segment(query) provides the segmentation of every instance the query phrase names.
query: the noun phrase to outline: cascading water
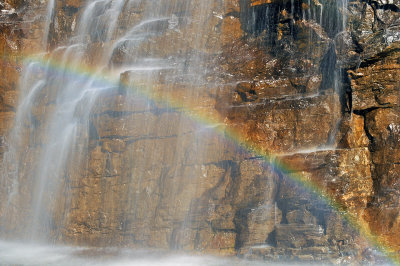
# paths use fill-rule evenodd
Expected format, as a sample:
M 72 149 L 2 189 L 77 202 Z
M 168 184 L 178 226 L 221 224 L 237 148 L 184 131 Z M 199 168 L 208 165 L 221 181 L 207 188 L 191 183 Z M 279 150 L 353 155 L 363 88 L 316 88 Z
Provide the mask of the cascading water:
M 337 43 L 346 36 L 346 1 L 265 1 L 165 0 L 87 0 L 80 6 L 62 6 L 60 1 L 49 0 L 47 4 L 47 20 L 44 25 L 45 47 L 57 46 L 47 53 L 26 59 L 19 85 L 20 94 L 14 127 L 6 140 L 8 149 L 3 155 L 0 192 L 8 199 L 0 203 L 0 237 L 13 240 L 30 240 L 30 244 L 0 241 L 0 263 L 60 265 L 61 260 L 71 259 L 71 263 L 96 265 L 119 263 L 157 264 L 142 247 L 205 252 L 279 259 L 297 259 L 343 257 L 335 241 L 345 241 L 353 237 L 353 231 L 345 229 L 341 221 L 336 221 L 328 205 L 319 201 L 326 196 L 312 188 L 299 189 L 285 178 L 294 170 L 279 163 L 286 160 L 300 165 L 299 172 L 309 180 L 324 167 L 329 168 L 317 182 L 327 189 L 341 173 L 339 156 L 351 156 L 335 148 L 344 108 L 342 65 L 337 64 Z M 238 261 L 188 257 L 191 264 L 223 265 Z M 182 256 L 170 257 L 167 252 L 159 252 L 166 265 L 182 263 Z M 62 247 L 59 243 L 108 247 L 103 249 Z M 66 40 L 56 31 L 65 26 L 70 35 Z M 310 158 L 317 162 L 302 165 L 299 158 Z M 310 125 L 309 119 L 320 119 L 320 126 Z M 27 249 L 32 252 L 23 256 L 18 249 Z M 57 17 L 63 12 L 74 18 Z M 125 247 L 129 249 L 114 249 L 110 246 Z M 319 127 L 326 131 L 317 133 Z
M 136 229 L 139 235 L 149 230 L 155 215 L 138 208 L 136 204 L 146 205 L 150 198 L 144 198 L 138 191 L 144 188 L 148 197 L 152 192 L 145 177 L 152 174 L 163 175 L 166 170 L 172 178 L 179 178 L 181 169 L 174 165 L 182 159 L 180 155 L 161 168 L 152 165 L 170 161 L 166 157 L 175 152 L 180 153 L 180 143 L 185 142 L 186 148 L 197 154 L 188 159 L 204 172 L 206 167 L 197 165 L 200 158 L 208 156 L 202 147 L 202 137 L 207 129 L 192 127 L 174 106 L 169 106 L 168 102 L 155 103 L 134 90 L 133 84 L 150 91 L 155 86 L 164 86 L 159 95 L 168 94 L 178 82 L 186 82 L 185 91 L 179 93 L 192 98 L 195 90 L 204 85 L 204 70 L 197 65 L 201 59 L 201 55 L 194 55 L 188 59 L 186 54 L 165 57 L 161 48 L 168 52 L 176 48 L 154 44 L 154 48 L 145 46 L 164 33 L 183 35 L 181 23 L 195 31 L 189 44 L 199 50 L 204 49 L 202 39 L 207 33 L 201 29 L 201 24 L 209 10 L 210 1 L 176 3 L 172 1 L 161 5 L 156 1 L 95 0 L 87 2 L 81 14 L 76 33 L 65 46 L 58 47 L 50 54 L 27 61 L 21 83 L 21 102 L 18 109 L 16 123 L 8 143 L 9 150 L 4 156 L 4 171 L 2 181 L 9 200 L 1 206 L 4 210 L 3 222 L 16 216 L 23 217 L 24 223 L 12 228 L 20 238 L 36 241 L 50 241 L 72 236 L 66 231 L 73 215 L 80 198 L 71 192 L 71 188 L 85 181 L 85 171 L 93 171 L 90 164 L 91 150 L 97 151 L 118 141 L 124 145 L 139 143 L 144 146 L 139 154 L 135 151 L 126 152 L 126 156 L 132 156 L 129 160 L 131 172 L 126 172 L 119 182 L 128 182 L 129 189 L 124 196 L 125 206 L 117 208 L 130 210 L 125 213 L 119 209 L 125 220 L 139 219 L 142 225 Z M 121 169 L 113 169 L 113 158 L 108 162 L 112 153 L 107 153 L 107 173 L 94 173 L 107 179 L 120 174 Z M 120 117 L 122 123 L 121 128 L 108 128 L 104 116 Z M 170 139 L 174 139 L 164 147 L 158 148 L 145 143 L 146 139 Z M 124 100 L 112 112 L 107 103 L 108 98 Z M 54 1 L 49 1 L 48 6 L 48 19 L 54 19 Z M 136 13 L 139 9 L 141 14 L 126 21 L 120 20 L 125 16 Z M 28 195 L 21 204 L 19 194 L 23 189 Z M 45 24 L 45 33 L 49 32 L 51 21 Z M 185 220 L 186 211 L 181 211 L 181 219 Z M 31 157 L 30 165 L 26 166 L 26 157 Z M 197 4 L 196 15 L 190 10 Z M 91 71 L 82 71 L 85 64 Z M 161 162 L 151 162 L 160 157 Z M 117 195 L 111 194 L 112 202 Z M 164 79 L 162 83 L 158 81 L 160 77 Z M 126 120 L 134 125 L 126 125 Z M 96 132 L 101 128 L 106 132 Z M 185 170 L 190 175 L 193 170 Z M 190 146 L 187 142 L 196 143 Z M 182 44 L 188 41 L 183 39 Z
M 52 22 L 54 18 L 54 14 L 55 2 L 54 0 L 49 0 L 47 6 L 47 12 L 46 17 L 47 17 L 45 25 L 43 41 L 43 46 L 45 49 L 45 50 L 47 49 L 48 39 L 48 34 L 49 36 L 51 22 Z

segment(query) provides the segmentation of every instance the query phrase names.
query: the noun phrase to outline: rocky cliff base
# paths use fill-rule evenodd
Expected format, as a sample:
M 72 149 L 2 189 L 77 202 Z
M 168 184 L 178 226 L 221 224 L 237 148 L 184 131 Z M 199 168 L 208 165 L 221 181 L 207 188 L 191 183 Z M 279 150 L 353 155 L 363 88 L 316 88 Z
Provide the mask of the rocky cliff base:
M 176 29 L 165 28 L 163 33 L 137 48 L 145 54 L 168 58 L 172 56 L 201 59 L 206 82 L 195 86 L 188 80 L 170 82 L 168 73 L 159 71 L 159 79 L 152 82 L 152 91 L 164 91 L 169 98 L 181 99 L 192 112 L 204 112 L 224 124 L 205 127 L 175 108 L 167 108 L 164 103 L 143 107 L 139 96 L 126 92 L 132 79 L 127 72 L 120 77 L 126 89 L 118 89 L 100 97 L 91 116 L 89 140 L 83 163 L 72 158 L 66 177 L 56 177 L 62 185 L 54 196 L 58 199 L 49 207 L 53 210 L 52 239 L 67 243 L 98 245 L 120 245 L 195 250 L 212 253 L 233 254 L 269 260 L 285 260 L 324 261 L 338 263 L 378 259 L 361 234 L 343 220 L 343 215 L 321 200 L 321 193 L 314 194 L 287 176 L 298 175 L 314 184 L 343 211 L 358 217 L 357 223 L 367 226 L 383 246 L 399 250 L 398 192 L 400 124 L 399 117 L 399 103 L 400 45 L 398 41 L 399 3 L 381 4 L 377 2 L 352 1 L 343 9 L 337 1 L 305 2 L 227 0 L 210 2 L 205 10 L 204 31 L 194 33 L 192 24 L 179 22 Z M 30 2 L 9 2 L 7 6 L 16 10 L 1 15 L 1 52 L 7 59 L 0 68 L 3 78 L 0 85 L 0 131 L 4 140 L 1 145 L 2 153 L 7 150 L 6 138 L 15 116 L 18 94 L 17 87 L 22 55 L 40 50 L 44 19 L 39 16 L 32 20 L 32 9 L 43 13 L 44 7 Z M 29 144 L 24 157 L 17 202 L 12 208 L 2 203 L 0 210 L 3 232 L 11 237 L 20 233 L 33 214 L 28 209 L 31 191 L 30 169 L 35 167 L 35 158 L 46 139 L 40 132 L 41 122 L 54 103 L 50 96 L 40 101 L 34 114 L 35 124 L 27 124 Z M 56 47 L 65 43 L 74 32 L 74 22 L 82 14 L 82 3 L 78 1 L 57 1 L 55 22 L 51 25 L 49 47 Z M 144 5 L 138 4 L 121 14 L 120 29 L 141 18 Z M 97 39 L 89 49 L 87 65 L 95 65 L 97 55 L 106 44 Z M 182 3 L 177 0 L 171 4 L 170 16 L 177 13 Z M 237 132 L 237 138 L 229 141 L 220 134 L 224 132 Z M 0 196 L 2 202 L 6 202 L 9 188 L 3 186 Z M 193 46 L 188 36 L 197 35 L 202 45 Z M 129 55 L 122 52 L 113 56 L 113 64 Z M 251 147 L 247 150 L 240 146 L 244 141 Z M 191 88 L 195 93 L 187 94 L 185 88 Z M 253 147 L 258 153 L 249 152 Z

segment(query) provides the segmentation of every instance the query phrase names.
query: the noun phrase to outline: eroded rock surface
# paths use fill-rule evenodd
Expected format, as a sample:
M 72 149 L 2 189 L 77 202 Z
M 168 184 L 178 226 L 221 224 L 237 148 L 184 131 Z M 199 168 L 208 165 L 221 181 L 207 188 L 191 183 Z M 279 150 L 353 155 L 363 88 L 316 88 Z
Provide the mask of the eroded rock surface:
M 199 75 L 206 81 L 194 89 L 189 78 L 173 79 L 175 72 L 162 69 L 151 83 L 152 89 L 185 103 L 189 111 L 158 102 L 143 104 L 142 96 L 129 93 L 129 83 L 135 79 L 135 86 L 148 86 L 147 79 L 126 73 L 121 75 L 122 86 L 98 98 L 90 115 L 89 131 L 75 142 L 88 139 L 85 154 L 69 160 L 64 176 L 53 177 L 62 185 L 52 196 L 55 200 L 48 208 L 52 210 L 51 238 L 62 242 L 97 245 L 118 245 L 195 250 L 209 253 L 238 254 L 251 258 L 271 260 L 294 259 L 340 263 L 365 259 L 372 260 L 365 241 L 343 219 L 338 210 L 356 215 L 360 224 L 366 223 L 384 244 L 398 249 L 398 219 L 399 131 L 399 61 L 400 51 L 398 31 L 399 3 L 382 4 L 374 1 L 351 1 L 347 8 L 339 1 L 311 1 L 249 1 L 243 0 L 207 1 L 207 8 L 197 15 L 196 7 L 206 2 L 175 0 L 163 12 L 172 18 L 151 25 L 162 33 L 150 38 L 132 51 L 126 50 L 123 43 L 109 58 L 113 67 L 120 67 L 140 54 L 172 61 L 178 64 L 182 58 L 189 72 L 200 65 L 205 71 Z M 21 65 L 20 56 L 41 50 L 44 25 L 43 16 L 31 21 L 33 9 L 44 15 L 46 6 L 27 2 L 7 1 L 6 5 L 17 10 L 1 16 L 1 53 L 7 59 L 0 68 L 3 77 L 0 81 L 0 134 L 5 140 L 14 120 L 18 95 L 17 87 Z M 54 108 L 56 92 L 46 87 L 33 111 L 31 124 L 26 125 L 28 147 L 22 157 L 18 198 L 10 212 L 5 204 L 0 205 L 1 227 L 8 236 L 21 233 L 33 214 L 27 207 L 31 198 L 29 168 L 35 168 L 35 158 L 48 140 L 42 123 Z M 77 30 L 77 22 L 83 11 L 85 1 L 57 1 L 47 46 L 51 49 L 67 44 Z M 121 15 L 113 41 L 129 26 L 143 19 L 144 4 L 139 1 L 126 7 Z M 86 37 L 91 41 L 84 64 L 95 67 L 100 59 L 97 55 L 112 45 L 94 34 Z M 190 118 L 190 112 L 201 112 L 220 121 L 220 125 L 202 125 Z M 317 186 L 320 192 L 316 194 L 291 179 L 291 174 Z M 335 210 L 320 198 L 322 193 L 340 207 Z M 11 188 L 3 186 L 0 200 L 5 203 Z M 228 141 L 221 132 L 235 132 L 238 137 Z M 248 152 L 239 144 L 244 142 L 259 153 Z M 1 146 L 2 153 L 8 149 L 4 139 Z M 200 31 L 192 21 L 203 23 Z M 191 88 L 196 93 L 188 94 L 186 88 Z

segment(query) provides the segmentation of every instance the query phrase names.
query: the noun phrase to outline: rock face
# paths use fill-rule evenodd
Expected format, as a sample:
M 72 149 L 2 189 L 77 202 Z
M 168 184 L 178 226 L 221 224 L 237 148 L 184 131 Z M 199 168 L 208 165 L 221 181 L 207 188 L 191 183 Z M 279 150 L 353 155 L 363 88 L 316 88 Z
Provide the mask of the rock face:
M 365 130 L 370 140 L 369 148 L 371 152 L 371 159 L 374 166 L 372 170 L 374 181 L 374 196 L 370 203 L 370 207 L 365 218 L 369 221 L 374 232 L 381 237 L 384 242 L 389 242 L 397 248 L 399 244 L 395 239 L 398 224 L 396 211 L 399 200 L 397 193 L 397 177 L 399 174 L 397 165 L 399 152 L 398 145 L 399 140 L 397 127 L 399 114 L 398 103 L 398 99 L 399 81 L 395 78 L 399 71 L 398 59 L 400 54 L 398 44 L 394 43 L 370 59 L 363 62 L 360 67 L 355 71 L 350 72 L 352 79 L 354 111 L 365 117 Z
M 292 259 L 341 263 L 372 258 L 365 237 L 343 219 L 343 212 L 357 218 L 356 225 L 366 225 L 381 244 L 399 251 L 398 193 L 400 124 L 399 112 L 400 66 L 399 3 L 382 4 L 377 2 L 351 1 L 345 7 L 341 1 L 252 1 L 248 0 L 202 1 L 171 0 L 162 12 L 168 18 L 152 26 L 161 32 L 131 50 L 124 44 L 110 55 L 110 65 L 120 68 L 144 55 L 148 58 L 161 58 L 178 63 L 183 58 L 187 73 L 195 77 L 175 79 L 176 72 L 164 68 L 151 77 L 151 82 L 143 76 L 128 71 L 121 74 L 120 86 L 97 97 L 86 124 L 82 122 L 79 127 L 87 129 L 73 142 L 85 152 L 69 159 L 61 175 L 52 178 L 59 188 L 49 194 L 47 231 L 51 240 L 77 244 L 134 246 L 192 250 L 270 260 Z M 7 8 L 17 10 L 1 15 L 1 53 L 7 60 L 1 65 L 0 96 L 0 153 L 3 157 L 10 149 L 6 141 L 18 107 L 18 81 L 22 65 L 20 57 L 41 50 L 46 21 L 33 13 L 45 14 L 45 3 L 6 1 Z M 3 158 L 0 194 L 0 232 L 7 237 L 24 235 L 35 212 L 28 207 L 33 199 L 31 169 L 38 168 L 35 158 L 49 141 L 46 131 L 46 118 L 55 108 L 57 90 L 49 87 L 44 89 L 32 111 L 31 120 L 24 125 L 23 155 L 18 158 L 19 186 L 10 208 L 10 195 L 13 191 L 13 167 Z M 55 1 L 54 18 L 49 25 L 48 49 L 52 50 L 68 43 L 78 30 L 76 26 L 84 11 L 85 1 Z M 143 1 L 124 6 L 113 37 L 107 42 L 94 33 L 84 37 L 90 39 L 84 64 L 94 68 L 101 60 L 100 55 L 130 26 L 143 21 L 146 9 Z M 131 92 L 133 86 L 141 86 L 151 91 L 150 97 Z M 203 69 L 200 74 L 192 69 Z

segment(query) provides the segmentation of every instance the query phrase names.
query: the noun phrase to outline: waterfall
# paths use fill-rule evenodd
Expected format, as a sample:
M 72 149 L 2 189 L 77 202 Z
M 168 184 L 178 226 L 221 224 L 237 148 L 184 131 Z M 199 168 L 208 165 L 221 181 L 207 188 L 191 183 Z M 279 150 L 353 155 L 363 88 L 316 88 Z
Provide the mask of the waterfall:
M 182 170 L 177 166 L 180 155 L 170 161 L 162 156 L 179 152 L 181 142 L 193 142 L 193 152 L 199 154 L 192 158 L 194 165 L 203 156 L 207 156 L 202 150 L 201 143 L 205 133 L 196 133 L 196 130 L 205 131 L 201 127 L 197 128 L 177 110 L 167 102 L 154 104 L 152 100 L 145 97 L 133 89 L 136 84 L 148 90 L 160 84 L 158 80 L 161 74 L 165 80 L 162 84 L 166 93 L 180 82 L 191 82 L 182 93 L 192 97 L 202 85 L 205 70 L 196 65 L 202 61 L 198 54 L 188 59 L 186 55 L 163 55 L 162 49 L 170 50 L 174 48 L 157 44 L 145 47 L 164 33 L 180 35 L 182 44 L 186 42 L 182 27 L 190 25 L 194 39 L 187 43 L 200 50 L 205 48 L 203 43 L 204 33 L 200 26 L 209 11 L 209 1 L 186 1 L 177 5 L 171 0 L 160 5 L 158 1 L 93 0 L 85 3 L 77 24 L 76 33 L 71 36 L 66 45 L 58 47 L 48 55 L 44 54 L 26 62 L 20 84 L 21 93 L 15 126 L 8 140 L 8 150 L 4 156 L 2 183 L 9 200 L 1 205 L 4 210 L 3 221 L 17 217 L 23 220 L 20 225 L 13 225 L 5 232 L 13 230 L 20 238 L 35 241 L 55 241 L 63 238 L 70 233 L 68 228 L 80 197 L 73 194 L 73 188 L 83 182 L 91 170 L 90 159 L 91 151 L 101 149 L 106 157 L 116 156 L 104 151 L 106 145 L 117 140 L 121 143 L 139 143 L 143 139 L 175 139 L 164 148 L 150 147 L 143 141 L 142 158 L 134 150 L 128 153 L 131 172 L 123 173 L 130 190 L 126 192 L 126 206 L 116 208 L 130 208 L 124 215 L 126 220 L 139 219 L 146 223 L 137 230 L 148 231 L 154 217 L 135 206 L 142 200 L 142 205 L 152 199 L 145 199 L 137 190 L 145 189 L 149 197 L 154 191 L 146 183 L 152 174 L 160 175 L 164 173 L 151 173 L 155 167 L 150 167 L 158 152 L 162 161 L 170 162 L 159 171 L 174 171 L 167 174 L 178 180 Z M 114 116 L 113 112 L 134 125 L 123 125 L 120 129 L 108 128 L 103 114 Z M 48 1 L 44 42 L 49 34 L 56 7 L 54 1 Z M 105 106 L 107 98 L 118 99 L 122 99 L 122 110 L 118 111 L 117 105 L 111 113 L 112 106 Z M 103 180 L 120 174 L 121 169 L 107 169 L 108 173 L 96 173 Z M 188 214 L 187 210 L 181 213 L 183 221 Z M 195 13 L 191 9 L 197 3 L 198 7 Z M 142 15 L 128 18 L 140 11 Z M 18 196 L 23 191 L 28 194 L 24 197 Z M 96 132 L 103 127 L 106 132 Z
M 366 147 L 357 147 L 357 161 L 353 162 L 354 149 L 336 149 L 344 116 L 344 67 L 340 62 L 336 43 L 348 37 L 347 0 L 330 1 L 324 0 L 257 1 L 249 0 L 101 0 L 65 1 L 47 0 L 46 19 L 42 26 L 44 52 L 25 58 L 19 84 L 19 101 L 13 128 L 5 138 L 6 151 L 2 156 L 0 177 L 0 231 L 0 249 L 0 264 L 41 264 L 58 265 L 62 259 L 69 264 L 98 264 L 134 262 L 156 264 L 165 259 L 165 264 L 182 263 L 183 257 L 193 264 L 229 265 L 234 260 L 170 255 L 174 251 L 194 251 L 275 260 L 323 260 L 329 262 L 343 257 L 337 243 L 346 241 L 357 246 L 353 231 L 344 226 L 334 202 L 343 200 L 348 208 L 364 204 L 371 195 L 364 191 L 371 168 L 366 162 L 369 155 Z M 365 181 L 361 186 L 354 185 L 354 194 L 336 184 L 350 186 L 348 172 Z M 352 166 L 361 169 L 362 177 L 352 172 Z M 29 254 L 20 254 L 26 248 Z M 343 138 L 353 132 L 348 130 Z
M 50 32 L 50 27 L 52 22 L 54 18 L 54 14 L 55 2 L 54 0 L 49 0 L 47 6 L 47 10 L 45 27 L 44 32 L 43 41 L 43 45 L 44 49 L 47 49 L 49 32 Z

